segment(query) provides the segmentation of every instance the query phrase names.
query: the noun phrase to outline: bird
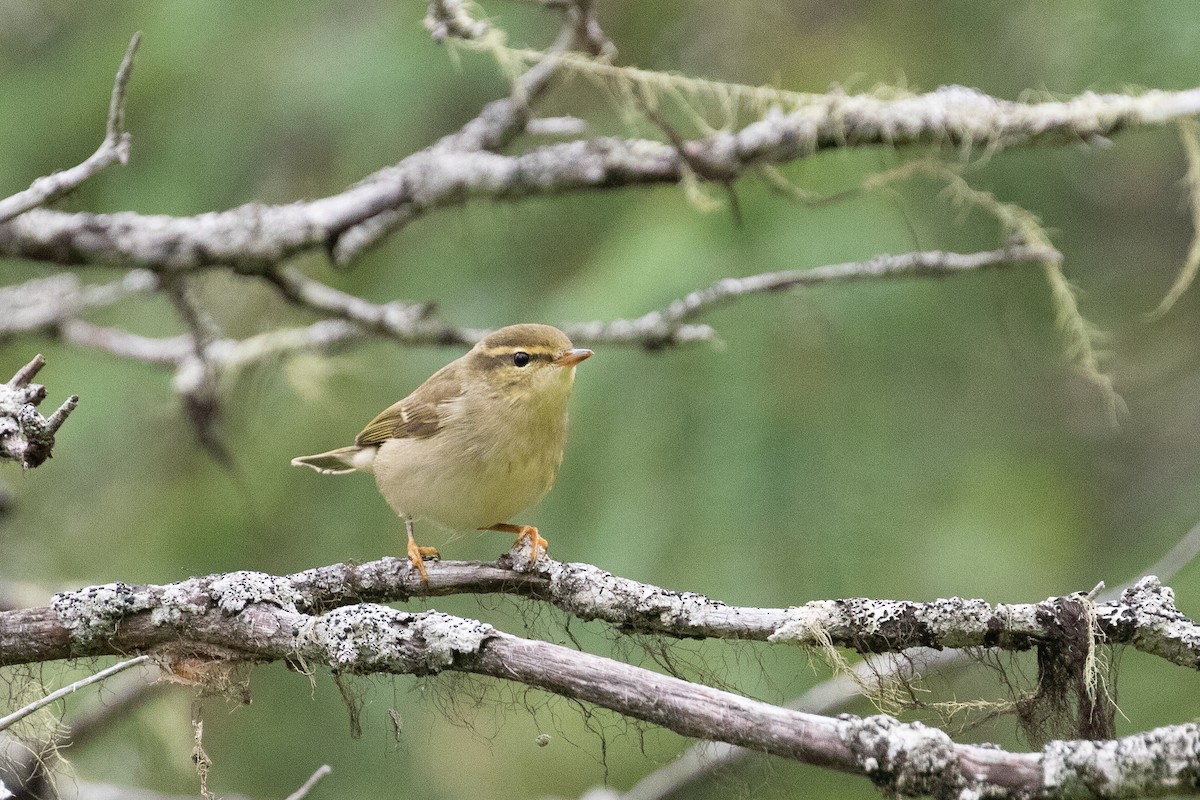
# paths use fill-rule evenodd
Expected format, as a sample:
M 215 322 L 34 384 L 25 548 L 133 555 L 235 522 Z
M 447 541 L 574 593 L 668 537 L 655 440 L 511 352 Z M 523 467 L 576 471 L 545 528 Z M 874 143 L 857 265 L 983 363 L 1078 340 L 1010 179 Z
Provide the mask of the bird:
M 592 350 L 574 347 L 565 332 L 548 325 L 525 323 L 501 328 L 481 339 L 468 352 L 435 372 L 412 393 L 375 416 L 348 446 L 291 460 L 293 466 L 307 466 L 323 474 L 372 473 L 382 496 L 406 525 L 408 557 L 428 585 L 425 557 L 440 557 L 436 548 L 417 545 L 413 521 L 426 520 L 448 529 L 490 530 L 517 534 L 515 547 L 528 539 L 532 564 L 549 545 L 534 526 L 509 523 L 512 518 L 539 502 L 551 489 L 563 459 L 568 423 L 567 407 L 577 365 L 594 354 Z

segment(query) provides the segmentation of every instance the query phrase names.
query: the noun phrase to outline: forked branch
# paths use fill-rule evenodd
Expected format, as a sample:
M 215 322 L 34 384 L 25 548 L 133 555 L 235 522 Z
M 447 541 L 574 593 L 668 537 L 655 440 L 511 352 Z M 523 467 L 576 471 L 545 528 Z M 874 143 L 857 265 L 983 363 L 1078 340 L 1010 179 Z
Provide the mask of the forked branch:
M 832 718 L 783 708 L 551 643 L 512 636 L 482 622 L 433 611 L 415 613 L 355 600 L 364 595 L 384 593 L 389 571 L 405 583 L 419 580 L 406 563 L 391 560 L 355 568 L 341 565 L 279 579 L 256 573 L 230 573 L 156 588 L 110 584 L 57 595 L 49 608 L 0 613 L 0 664 L 88 655 L 149 652 L 169 669 L 175 659 L 320 664 L 342 674 L 432 675 L 444 671 L 467 672 L 516 682 L 594 704 L 694 737 L 734 744 L 819 766 L 866 776 L 890 793 L 907 796 L 968 797 L 1073 797 L 1083 793 L 1115 797 L 1200 792 L 1200 725 L 1183 724 L 1109 741 L 1054 741 L 1038 752 L 1012 753 L 989 747 L 957 744 L 943 731 L 885 716 Z M 490 579 L 500 589 L 500 573 L 514 574 L 498 565 L 431 565 L 430 582 L 434 594 L 465 589 Z M 627 608 L 630 618 L 672 621 L 667 609 Z M 1143 611 L 1116 614 L 1117 624 L 1139 628 Z M 556 578 L 535 573 L 544 592 Z M 1153 595 L 1160 586 L 1149 580 L 1138 584 Z M 356 581 L 335 580 L 354 571 Z M 696 598 L 677 596 L 685 604 Z

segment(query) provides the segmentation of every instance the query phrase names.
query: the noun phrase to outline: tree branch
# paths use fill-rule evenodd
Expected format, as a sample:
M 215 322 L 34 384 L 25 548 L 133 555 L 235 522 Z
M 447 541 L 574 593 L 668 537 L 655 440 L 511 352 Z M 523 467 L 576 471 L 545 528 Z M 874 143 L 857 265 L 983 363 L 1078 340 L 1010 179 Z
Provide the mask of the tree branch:
M 1109 741 L 1052 742 L 1038 753 L 1008 753 L 995 748 L 956 744 L 942 731 L 881 716 L 862 719 L 844 715 L 836 719 L 778 707 L 546 642 L 518 638 L 482 622 L 431 611 L 415 613 L 360 602 L 313 615 L 300 610 L 317 598 L 338 602 L 380 587 L 328 582 L 330 575 L 316 569 L 293 581 L 252 573 L 234 573 L 159 587 L 100 586 L 57 595 L 50 608 L 0 614 L 0 650 L 9 664 L 16 649 L 38 658 L 148 650 L 170 665 L 172 658 L 297 662 L 324 665 L 339 673 L 432 675 L 448 669 L 501 678 L 598 705 L 694 737 L 727 742 L 811 764 L 867 776 L 891 794 L 948 797 L 1071 797 L 1083 792 L 1110 797 L 1200 791 L 1200 726 L 1185 724 Z M 439 580 L 442 565 L 431 565 L 430 583 L 447 592 L 452 582 Z M 466 565 L 495 578 L 500 570 L 490 565 Z M 378 561 L 361 577 L 380 576 Z M 337 565 L 332 573 L 363 569 Z M 411 568 L 392 572 L 415 578 Z
M 653 311 L 637 319 L 577 324 L 564 328 L 574 337 L 586 342 L 635 342 L 651 348 L 712 339 L 716 334 L 710 326 L 686 324 L 703 314 L 726 306 L 749 295 L 772 293 L 797 288 L 856 281 L 920 277 L 947 277 L 956 274 L 1023 263 L 1061 262 L 1062 256 L 1055 248 L 1019 244 L 993 251 L 964 254 L 934 251 L 879 255 L 863 261 L 721 279 L 705 289 L 693 292 L 660 310 Z
M 360 239 L 341 241 L 344 233 L 385 213 L 399 215 L 384 228 L 392 230 L 426 212 L 479 199 L 502 199 L 681 181 L 686 166 L 674 146 L 657 141 L 601 137 L 542 146 L 514 156 L 439 143 L 379 171 L 343 192 L 326 198 L 278 206 L 250 205 L 194 217 L 145 216 L 128 211 L 109 214 L 69 213 L 38 208 L 0 225 L 0 254 L 67 265 L 116 264 L 138 266 L 162 272 L 187 272 L 223 266 L 257 275 L 301 252 L 328 247 L 337 262 L 348 262 L 370 242 Z M 777 110 L 742 129 L 686 143 L 687 158 L 728 182 L 755 165 L 791 162 L 828 149 L 882 145 L 946 144 L 998 148 L 1039 143 L 1089 142 L 1130 129 L 1161 124 L 1200 113 L 1200 88 L 1179 92 L 1152 91 L 1140 96 L 1084 94 L 1070 101 L 1026 104 L 1002 101 L 962 87 L 947 87 L 927 94 L 894 100 L 837 94 L 787 115 Z M 470 146 L 484 148 L 494 140 L 473 134 Z
M 124 119 L 126 92 L 134 57 L 140 42 L 140 33 L 133 36 L 116 74 L 109 107 L 105 137 L 98 149 L 87 159 L 75 167 L 36 179 L 28 189 L 0 200 L 0 222 L 4 222 L 65 195 L 72 191 L 93 175 L 115 162 L 127 163 L 131 144 L 130 134 L 124 130 Z
M 241 340 L 218 338 L 213 330 L 204 332 L 203 359 L 196 359 L 196 335 L 148 338 L 121 329 L 101 327 L 77 318 L 85 309 L 108 304 L 130 293 L 155 289 L 163 282 L 151 272 L 138 269 L 112 285 L 82 287 L 73 275 L 36 280 L 0 293 L 0 309 L 13 308 L 13 314 L 0 318 L 0 332 L 55 332 L 73 344 L 99 349 L 126 358 L 173 367 L 177 372 L 177 389 L 184 390 L 203 384 L 205 366 L 216 371 L 242 368 L 270 357 L 303 351 L 326 352 L 376 334 L 407 344 L 472 345 L 485 335 L 487 330 L 447 325 L 432 316 L 433 304 L 375 303 L 335 289 L 292 268 L 269 269 L 264 275 L 290 303 L 333 317 L 304 327 L 269 331 Z M 864 261 L 725 279 L 638 318 L 561 325 L 576 342 L 638 345 L 651 349 L 714 340 L 717 334 L 712 327 L 692 322 L 702 315 L 750 296 L 848 281 L 905 278 L 945 277 L 970 271 L 1061 259 L 1059 251 L 1043 246 L 1015 245 L 997 250 L 965 254 L 935 251 L 880 255 Z
M 44 385 L 30 383 L 46 362 L 40 353 L 34 359 L 17 371 L 11 381 L 0 385 L 0 461 L 17 461 L 27 468 L 37 467 L 51 456 L 56 433 L 80 400 L 77 395 L 70 396 L 48 418 L 42 417 L 36 408 L 47 395 Z
M 625 630 L 692 638 L 721 638 L 819 647 L 831 644 L 864 653 L 899 652 L 912 647 L 952 648 L 989 647 L 1021 651 L 1059 641 L 1096 638 L 1106 644 L 1126 644 L 1191 669 L 1200 669 L 1200 626 L 1175 609 L 1173 592 L 1152 577 L 1143 578 L 1116 600 L 1094 603 L 1082 594 L 1050 598 L 1037 604 L 997 604 L 953 598 L 925 602 L 855 599 L 817 601 L 784 609 L 731 606 L 698 594 L 670 590 L 619 577 L 591 565 L 542 559 L 533 566 L 519 549 L 494 562 L 436 562 L 429 564 L 427 584 L 406 560 L 389 557 L 357 566 L 338 564 L 284 576 L 242 571 L 163 585 L 108 584 L 57 595 L 51 607 L 0 612 L 0 665 L 129 652 L 163 644 L 190 633 L 192 616 L 209 608 L 268 601 L 311 614 L 354 603 L 405 601 L 414 597 L 470 593 L 507 593 L 547 602 L 580 619 L 602 621 Z
M 882 686 L 885 682 L 899 680 L 911 682 L 933 669 L 943 674 L 948 670 L 960 668 L 974 661 L 970 651 L 917 647 L 894 654 L 874 654 L 827 679 L 786 704 L 789 708 L 823 714 L 839 711 L 868 692 L 870 686 Z M 684 797 L 693 783 L 720 770 L 727 769 L 752 753 L 747 749 L 722 743 L 706 743 L 695 744 L 674 760 L 642 778 L 625 793 L 611 793 L 613 800 L 665 800 L 670 797 Z M 1171 581 L 1177 573 L 1200 553 L 1200 523 L 1190 529 L 1165 555 L 1140 574 L 1161 576 L 1162 581 Z M 1119 586 L 1105 589 L 1095 597 L 1099 602 L 1116 601 L 1127 590 L 1135 586 L 1138 581 L 1130 581 Z
M 149 656 L 143 655 L 124 661 L 76 681 L 45 696 L 5 716 L 0 718 L 0 732 L 42 708 L 55 702 L 89 685 L 100 682 L 113 675 L 135 666 L 143 664 L 150 660 Z
M 11 286 L 0 287 L 0 337 L 23 332 L 54 332 L 62 325 L 90 309 L 115 304 L 131 294 L 148 292 L 158 288 L 159 280 L 154 273 L 144 270 L 132 270 L 120 279 L 107 284 L 84 285 L 75 274 L 64 273 Z

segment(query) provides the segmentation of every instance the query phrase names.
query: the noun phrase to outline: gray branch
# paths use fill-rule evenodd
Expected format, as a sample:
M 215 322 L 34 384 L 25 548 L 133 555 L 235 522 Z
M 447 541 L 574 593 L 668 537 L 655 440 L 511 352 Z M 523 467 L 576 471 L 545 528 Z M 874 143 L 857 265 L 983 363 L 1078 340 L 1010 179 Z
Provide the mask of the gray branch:
M 43 355 L 39 354 L 26 365 L 17 371 L 11 380 L 0 386 L 0 461 L 15 461 L 27 468 L 37 467 L 51 457 L 56 433 L 76 406 L 79 396 L 71 395 L 48 417 L 43 417 L 36 408 L 47 395 L 45 386 L 30 382 L 46 363 Z
M 829 714 L 841 710 L 864 695 L 868 688 L 892 680 L 914 681 L 934 669 L 943 674 L 952 669 L 961 668 L 974 661 L 969 650 L 934 650 L 922 647 L 909 649 L 897 654 L 876 654 L 852 665 L 849 672 L 840 673 L 814 686 L 799 697 L 787 703 L 788 707 L 811 712 Z M 730 768 L 752 753 L 747 749 L 720 743 L 701 742 L 694 745 L 674 760 L 642 778 L 624 794 L 595 788 L 586 796 L 599 800 L 664 800 L 670 797 L 686 797 L 694 783 L 718 771 Z M 1140 574 L 1155 575 L 1168 582 L 1200 553 L 1200 523 L 1190 529 L 1168 552 Z M 1096 596 L 1099 601 L 1115 601 L 1138 582 L 1132 581 L 1103 591 Z
M 995 604 L 956 597 L 922 602 L 858 598 L 816 601 L 783 609 L 734 606 L 694 593 L 671 590 L 623 578 L 587 564 L 558 562 L 545 557 L 532 566 L 522 551 L 515 550 L 494 563 L 449 561 L 429 563 L 427 584 L 406 560 L 389 557 L 355 566 L 339 564 L 284 576 L 249 573 L 211 576 L 165 585 L 108 584 L 61 596 L 53 607 L 0 612 L 0 665 L 126 652 L 162 643 L 131 632 L 129 616 L 148 615 L 156 621 L 171 622 L 186 618 L 185 610 L 225 600 L 225 586 L 235 581 L 245 593 L 251 585 L 258 600 L 273 599 L 306 614 L 355 603 L 404 601 L 414 597 L 470 593 L 510 593 L 549 603 L 578 619 L 602 621 L 623 630 L 692 638 L 719 638 L 807 646 L 837 645 L 863 653 L 900 652 L 912 647 L 947 648 L 983 647 L 1022 651 L 1059 641 L 1077 642 L 1079 635 L 1106 644 L 1126 644 L 1191 669 L 1200 669 L 1200 626 L 1175 609 L 1173 592 L 1153 577 L 1144 577 L 1115 600 L 1094 603 L 1081 593 L 1028 604 Z M 101 647 L 94 651 L 80 645 L 82 641 Z
M 1053 741 L 1039 752 L 1009 753 L 996 748 L 958 744 L 942 731 L 884 716 L 832 718 L 779 707 L 554 644 L 512 636 L 482 622 L 433 611 L 412 612 L 358 602 L 308 614 L 313 602 L 338 603 L 380 591 L 386 571 L 380 562 L 355 568 L 339 565 L 283 579 L 245 571 L 156 587 L 109 584 L 56 595 L 50 607 L 0 615 L 0 654 L 24 649 L 26 659 L 151 651 L 169 670 L 173 658 L 296 662 L 352 674 L 432 675 L 449 670 L 508 680 L 600 706 L 693 737 L 733 744 L 823 767 L 866 776 L 891 795 L 949 797 L 1115 797 L 1200 793 L 1200 725 L 1183 724 L 1107 741 Z M 443 565 L 432 565 L 430 577 L 435 593 L 448 591 L 453 581 L 440 579 Z M 411 569 L 392 561 L 392 574 L 417 579 Z M 353 569 L 367 584 L 334 580 Z
M 492 151 L 508 142 L 528 122 L 527 91 L 492 104 L 459 132 L 380 171 L 335 196 L 278 206 L 253 204 L 192 217 L 149 216 L 128 212 L 97 214 L 34 209 L 0 226 L 0 254 L 66 265 L 118 264 L 176 273 L 226 266 L 258 275 L 303 251 L 328 250 L 338 262 L 347 262 L 385 234 L 430 211 L 480 199 L 509 200 L 530 196 L 679 182 L 688 170 L 702 170 L 702 177 L 728 182 L 757 165 L 787 163 L 830 149 L 870 146 L 945 145 L 996 149 L 1041 143 L 1096 142 L 1127 129 L 1159 125 L 1200 113 L 1200 88 L 1178 92 L 1153 91 L 1139 96 L 1086 94 L 1067 101 L 1032 103 L 1006 102 L 963 87 L 946 87 L 927 94 L 898 99 L 833 94 L 793 112 L 774 111 L 742 129 L 684 143 L 684 156 L 674 146 L 659 141 L 603 137 L 551 144 L 508 156 Z M 547 78 L 529 82 L 533 91 L 547 85 L 553 56 L 526 73 L 543 68 Z
M 156 290 L 162 282 L 153 272 L 137 269 L 113 284 L 84 287 L 74 275 L 55 276 L 0 290 L 0 309 L 12 312 L 0 316 L 0 333 L 33 332 L 55 333 L 73 344 L 104 350 L 118 356 L 173 367 L 177 372 L 176 387 L 185 394 L 205 382 L 205 369 L 226 370 L 243 368 L 264 359 L 305 351 L 328 352 L 376 335 L 411 345 L 472 345 L 485 335 L 487 330 L 447 325 L 433 316 L 433 304 L 375 303 L 335 289 L 292 268 L 271 269 L 263 274 L 289 302 L 329 317 L 305 327 L 271 330 L 239 341 L 208 334 L 198 359 L 195 336 L 145 337 L 121 329 L 98 326 L 79 318 L 87 309 L 110 304 L 130 293 Z M 911 278 L 947 277 L 969 271 L 1059 260 L 1062 254 L 1050 247 L 1016 245 L 996 250 L 966 254 L 937 251 L 879 255 L 864 261 L 725 279 L 635 319 L 562 324 L 563 329 L 578 343 L 635 345 L 653 348 L 715 340 L 714 328 L 694 321 L 704 314 L 750 296 L 848 281 Z
M 108 113 L 105 138 L 93 154 L 77 166 L 36 179 L 28 189 L 0 200 L 0 222 L 4 222 L 68 194 L 92 176 L 113 163 L 127 164 L 131 143 L 130 134 L 124 130 L 124 120 L 126 93 L 134 56 L 140 41 L 140 34 L 134 34 L 116 74 Z
M 937 251 L 879 255 L 865 261 L 846 263 L 721 279 L 707 288 L 693 292 L 660 310 L 653 311 L 637 319 L 570 325 L 565 328 L 572 336 L 586 342 L 629 342 L 655 347 L 712 339 L 716 334 L 710 326 L 688 324 L 701 315 L 729 305 L 748 296 L 837 283 L 905 278 L 940 278 L 962 273 L 1023 263 L 1061 262 L 1062 254 L 1050 247 L 1019 244 L 992 251 L 965 254 Z

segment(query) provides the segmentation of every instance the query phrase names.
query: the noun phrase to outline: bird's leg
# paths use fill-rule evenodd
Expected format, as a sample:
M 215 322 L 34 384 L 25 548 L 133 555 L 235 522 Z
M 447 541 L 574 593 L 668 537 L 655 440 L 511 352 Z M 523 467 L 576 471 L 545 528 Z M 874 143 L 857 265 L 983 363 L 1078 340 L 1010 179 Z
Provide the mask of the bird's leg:
M 413 566 L 418 570 L 422 578 L 423 583 L 428 584 L 429 580 L 427 571 L 424 564 L 423 556 L 431 556 L 435 558 L 441 558 L 436 548 L 419 546 L 414 538 L 413 521 L 411 517 L 404 517 L 407 536 L 407 553 Z
M 528 539 L 530 543 L 530 551 L 531 561 L 535 563 L 539 560 L 539 547 L 542 553 L 547 553 L 548 541 L 541 537 L 536 527 L 527 525 L 516 525 L 505 523 L 498 523 L 478 530 L 489 530 L 517 534 L 517 539 L 513 546 L 519 545 L 523 539 Z

